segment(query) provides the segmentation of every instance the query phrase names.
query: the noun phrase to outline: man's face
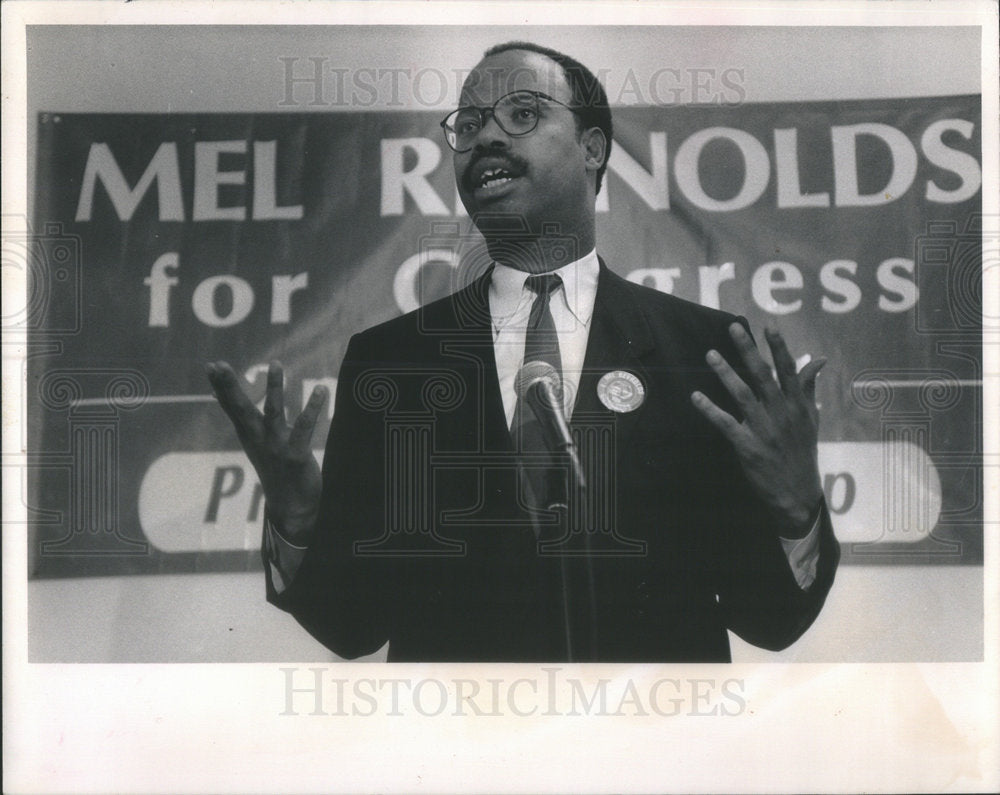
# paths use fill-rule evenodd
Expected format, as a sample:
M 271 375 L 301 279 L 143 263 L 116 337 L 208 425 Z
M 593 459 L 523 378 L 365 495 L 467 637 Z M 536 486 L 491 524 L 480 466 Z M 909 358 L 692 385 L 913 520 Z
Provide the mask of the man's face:
M 523 136 L 511 136 L 499 127 L 491 115 L 472 143 L 470 151 L 454 154 L 454 165 L 460 196 L 469 215 L 477 218 L 484 232 L 492 215 L 515 216 L 523 219 L 536 234 L 544 223 L 558 223 L 561 234 L 571 234 L 587 215 L 586 206 L 594 207 L 593 166 L 588 169 L 587 152 L 578 132 L 575 113 L 559 104 L 539 98 L 539 120 L 535 130 Z M 459 104 L 488 107 L 505 95 L 518 90 L 536 90 L 569 105 L 573 104 L 572 92 L 561 67 L 547 57 L 530 51 L 511 50 L 483 59 L 465 82 Z

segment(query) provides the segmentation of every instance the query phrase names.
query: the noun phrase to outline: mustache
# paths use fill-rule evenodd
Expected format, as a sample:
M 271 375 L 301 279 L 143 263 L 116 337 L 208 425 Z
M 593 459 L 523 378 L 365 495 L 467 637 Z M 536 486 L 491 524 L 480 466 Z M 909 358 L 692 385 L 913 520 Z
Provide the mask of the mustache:
M 527 163 L 520 157 L 511 153 L 484 152 L 472 160 L 462 174 L 462 183 L 464 188 L 471 192 L 474 188 L 473 175 L 477 173 L 480 163 L 485 160 L 490 162 L 490 167 L 501 167 L 515 175 L 523 174 L 527 169 Z

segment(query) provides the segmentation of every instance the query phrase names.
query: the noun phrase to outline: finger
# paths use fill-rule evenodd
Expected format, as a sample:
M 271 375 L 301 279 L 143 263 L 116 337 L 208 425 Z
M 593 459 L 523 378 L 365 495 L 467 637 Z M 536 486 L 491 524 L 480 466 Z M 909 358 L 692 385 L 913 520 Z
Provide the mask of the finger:
M 827 363 L 827 358 L 820 358 L 809 362 L 796 377 L 802 392 L 805 397 L 815 404 L 815 389 L 817 377 L 820 371 Z
M 706 355 L 706 360 L 742 411 L 744 415 L 754 421 L 760 420 L 761 407 L 752 390 L 718 351 L 710 350 Z M 709 399 L 705 397 L 709 404 L 714 405 Z
M 243 425 L 252 417 L 258 414 L 256 408 L 244 392 L 237 376 L 229 364 L 224 361 L 206 364 L 206 372 L 217 400 L 224 411 L 237 426 Z
M 329 390 L 322 386 L 315 386 L 304 408 L 295 421 L 289 436 L 289 444 L 293 449 L 303 446 L 308 446 L 311 440 L 319 414 L 326 402 Z
M 740 323 L 735 322 L 729 326 L 730 335 L 754 381 L 752 385 L 763 399 L 772 400 L 779 396 L 779 390 L 771 374 L 770 368 L 759 352 L 751 336 Z
M 743 443 L 746 432 L 742 425 L 730 414 L 717 406 L 712 400 L 699 391 L 695 391 L 691 395 L 692 403 L 731 443 L 738 446 Z
M 268 368 L 265 400 L 263 408 L 264 417 L 269 423 L 284 422 L 283 384 L 283 372 L 281 364 L 276 361 L 272 361 Z
M 775 371 L 783 392 L 790 397 L 798 397 L 801 393 L 800 381 L 797 376 L 795 363 L 780 332 L 771 328 L 766 328 L 765 333 L 775 366 Z

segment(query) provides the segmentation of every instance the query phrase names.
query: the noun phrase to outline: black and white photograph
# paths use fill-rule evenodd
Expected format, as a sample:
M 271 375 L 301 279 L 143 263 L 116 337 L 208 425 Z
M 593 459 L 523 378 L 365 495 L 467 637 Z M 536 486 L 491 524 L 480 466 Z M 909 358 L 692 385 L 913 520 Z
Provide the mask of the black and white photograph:
M 219 2 L 4 2 L 3 407 L 4 789 L 11 792 L 284 792 L 995 791 L 1000 785 L 997 577 L 1000 203 L 997 188 L 997 3 L 989 2 L 770 4 Z

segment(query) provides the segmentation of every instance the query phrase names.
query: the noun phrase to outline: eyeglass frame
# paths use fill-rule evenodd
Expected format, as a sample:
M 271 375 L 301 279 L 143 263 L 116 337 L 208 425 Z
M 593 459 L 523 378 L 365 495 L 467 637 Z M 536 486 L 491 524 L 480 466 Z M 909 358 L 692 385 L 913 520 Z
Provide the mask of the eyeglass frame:
M 507 130 L 497 117 L 495 111 L 497 105 L 507 98 L 516 94 L 529 94 L 533 96 L 537 104 L 537 99 L 543 99 L 566 108 L 576 115 L 580 113 L 580 109 L 567 104 L 543 92 L 530 89 L 521 89 L 507 93 L 500 97 L 490 106 L 481 106 L 469 105 L 461 106 L 450 112 L 439 124 L 444 134 L 447 144 L 454 152 L 461 154 L 472 150 L 473 146 L 463 149 L 459 149 L 452 145 L 448 136 L 448 120 L 463 110 L 476 110 L 479 115 L 480 127 L 476 134 L 486 127 L 485 113 L 489 112 L 502 131 L 512 137 L 522 137 L 530 134 L 537 130 L 539 119 L 536 118 L 534 126 L 530 129 L 523 132 L 511 132 Z M 457 131 L 451 128 L 457 142 Z

